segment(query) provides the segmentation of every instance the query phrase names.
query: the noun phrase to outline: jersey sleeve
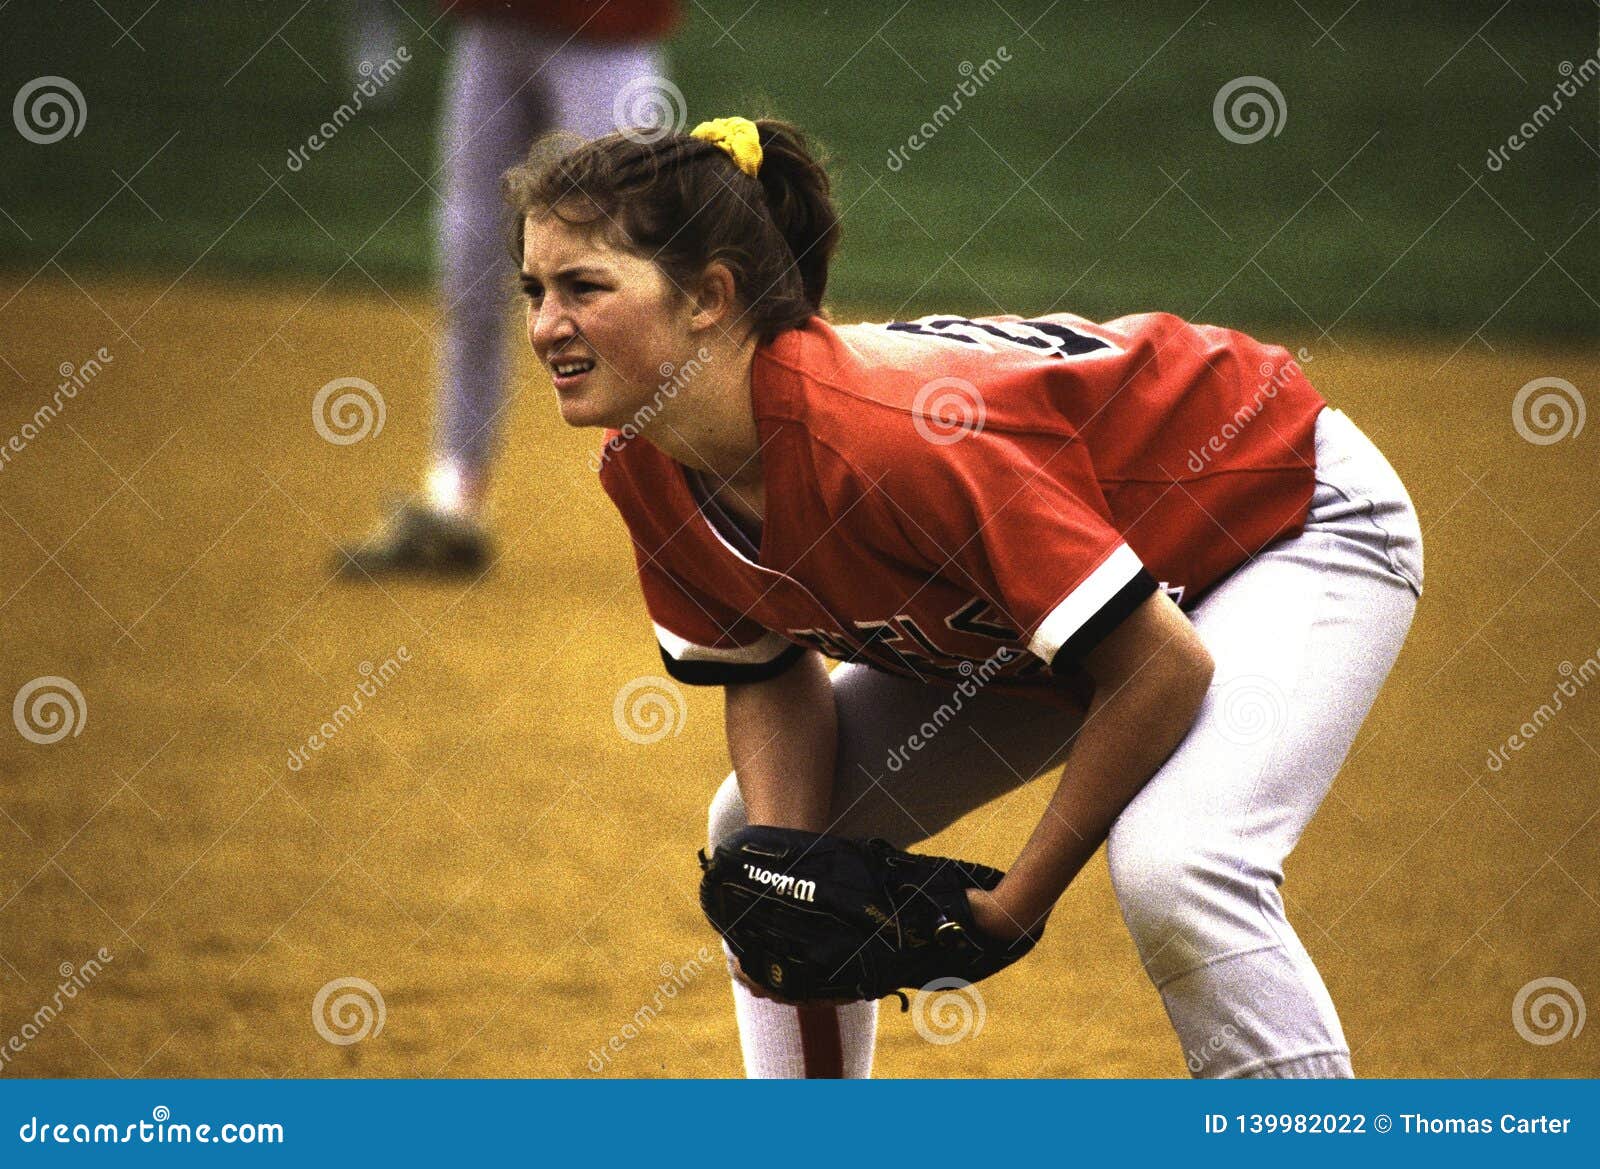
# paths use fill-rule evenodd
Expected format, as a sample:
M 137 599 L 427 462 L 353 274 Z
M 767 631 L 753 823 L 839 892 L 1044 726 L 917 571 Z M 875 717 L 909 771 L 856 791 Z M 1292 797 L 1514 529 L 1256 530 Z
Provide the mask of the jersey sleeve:
M 664 666 L 670 677 L 690 685 L 725 685 L 765 681 L 786 671 L 804 655 L 805 648 L 745 617 L 676 578 L 641 552 L 638 556 L 640 584 L 655 632 Z
M 1059 434 L 1022 434 L 977 430 L 945 444 L 932 444 L 906 473 L 886 476 L 882 484 L 896 503 L 907 538 L 920 545 L 937 572 L 989 601 L 1012 623 L 1031 652 L 1058 672 L 1080 665 L 1082 658 L 1156 590 L 1157 583 L 1115 526 L 1082 440 Z

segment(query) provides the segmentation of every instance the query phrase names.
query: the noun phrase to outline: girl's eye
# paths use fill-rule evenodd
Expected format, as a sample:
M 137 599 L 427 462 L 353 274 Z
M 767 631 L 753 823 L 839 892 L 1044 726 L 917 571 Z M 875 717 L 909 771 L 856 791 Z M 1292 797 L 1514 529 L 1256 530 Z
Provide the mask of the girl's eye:
M 539 299 L 542 295 L 543 290 L 541 286 L 533 283 L 524 282 L 522 288 L 524 295 L 532 300 Z
M 584 281 L 578 281 L 573 284 L 574 291 L 581 295 L 600 290 L 601 286 L 592 282 Z

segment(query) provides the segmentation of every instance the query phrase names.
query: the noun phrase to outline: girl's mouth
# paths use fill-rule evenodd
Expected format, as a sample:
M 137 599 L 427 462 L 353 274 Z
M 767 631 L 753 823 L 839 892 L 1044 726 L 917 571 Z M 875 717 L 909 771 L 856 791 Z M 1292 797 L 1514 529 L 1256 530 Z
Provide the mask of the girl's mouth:
M 559 390 L 574 389 L 595 367 L 595 363 L 592 359 L 582 358 L 560 358 L 549 363 L 554 386 Z

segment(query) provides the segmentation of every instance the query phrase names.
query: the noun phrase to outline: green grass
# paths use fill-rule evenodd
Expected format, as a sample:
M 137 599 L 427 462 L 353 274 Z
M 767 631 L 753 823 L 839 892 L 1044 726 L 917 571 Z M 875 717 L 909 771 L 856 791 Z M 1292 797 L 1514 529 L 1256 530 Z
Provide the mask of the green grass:
M 1056 306 L 1100 317 L 1157 306 L 1195 317 L 1284 330 L 1312 349 L 1351 330 L 1592 336 L 1599 321 L 1596 79 L 1497 174 L 1485 170 L 1485 157 L 1551 96 L 1564 60 L 1576 65 L 1596 50 L 1596 10 L 1587 0 L 1535 5 L 1358 5 L 1318 42 L 1349 0 L 1275 4 L 992 3 L 873 5 L 787 3 L 710 0 L 694 4 L 670 57 L 691 118 L 764 109 L 801 122 L 829 149 L 847 229 L 832 288 L 839 302 L 900 314 L 939 310 L 1038 312 Z M 438 167 L 433 130 L 450 23 L 419 2 L 396 10 L 411 57 L 386 108 L 365 111 L 296 174 L 285 160 L 350 95 L 344 5 L 316 0 L 294 16 L 292 5 L 156 6 L 125 39 L 95 4 L 11 5 L 0 11 L 0 96 L 45 73 L 72 78 L 89 109 L 81 135 L 44 147 L 5 130 L 0 163 L 0 267 L 29 276 L 52 258 L 81 282 L 126 270 L 223 274 L 415 288 L 430 279 L 432 194 L 420 182 Z M 1213 124 L 1212 99 L 1222 85 L 1247 73 L 1272 79 L 1288 109 L 1279 134 L 1250 145 L 1227 142 Z M 962 65 L 996 57 L 1002 45 L 1011 58 L 898 172 L 886 160 L 962 83 Z M 146 4 L 106 4 L 126 26 Z

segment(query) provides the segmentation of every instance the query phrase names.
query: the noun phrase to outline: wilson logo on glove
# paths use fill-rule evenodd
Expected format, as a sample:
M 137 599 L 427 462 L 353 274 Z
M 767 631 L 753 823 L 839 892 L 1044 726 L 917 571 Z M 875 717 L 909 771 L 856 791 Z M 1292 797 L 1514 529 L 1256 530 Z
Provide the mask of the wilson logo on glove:
M 772 892 L 790 896 L 797 900 L 809 903 L 814 902 L 817 882 L 809 880 L 797 880 L 793 875 L 782 875 L 769 870 L 757 868 L 749 864 L 744 864 L 745 874 L 753 881 L 769 886 Z

